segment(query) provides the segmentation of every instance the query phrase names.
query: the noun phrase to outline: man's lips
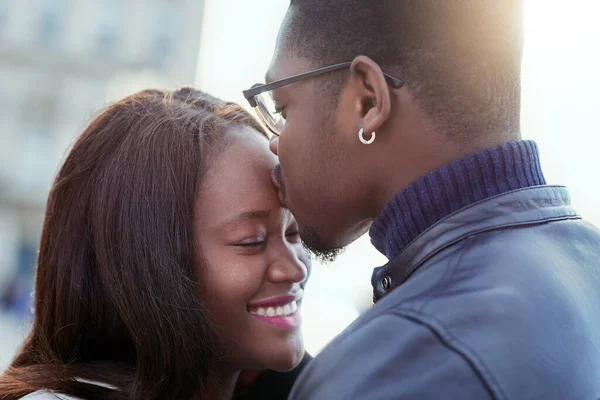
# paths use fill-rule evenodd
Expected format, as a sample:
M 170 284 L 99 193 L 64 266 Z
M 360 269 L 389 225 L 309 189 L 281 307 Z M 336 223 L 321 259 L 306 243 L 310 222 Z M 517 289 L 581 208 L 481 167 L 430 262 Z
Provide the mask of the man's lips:
M 285 199 L 285 195 L 284 186 L 282 180 L 282 176 L 281 167 L 278 163 L 271 172 L 271 179 L 273 184 L 277 190 L 279 199 L 282 206 L 286 207 Z

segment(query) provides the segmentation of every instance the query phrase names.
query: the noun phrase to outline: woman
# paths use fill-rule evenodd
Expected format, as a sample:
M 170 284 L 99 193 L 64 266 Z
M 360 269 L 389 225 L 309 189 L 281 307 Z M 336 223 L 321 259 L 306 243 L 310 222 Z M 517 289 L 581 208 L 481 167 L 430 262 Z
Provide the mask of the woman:
M 269 152 L 267 138 L 255 120 L 238 106 L 190 89 L 182 89 L 173 93 L 149 89 L 126 98 L 104 110 L 78 138 L 54 182 L 48 200 L 37 267 L 34 323 L 32 331 L 11 366 L 0 378 L 0 399 L 69 398 L 92 399 L 232 399 L 240 370 L 292 370 L 303 358 L 304 348 L 300 330 L 299 309 L 310 267 L 300 242 L 295 221 L 289 210 L 282 209 L 269 175 L 277 160 Z

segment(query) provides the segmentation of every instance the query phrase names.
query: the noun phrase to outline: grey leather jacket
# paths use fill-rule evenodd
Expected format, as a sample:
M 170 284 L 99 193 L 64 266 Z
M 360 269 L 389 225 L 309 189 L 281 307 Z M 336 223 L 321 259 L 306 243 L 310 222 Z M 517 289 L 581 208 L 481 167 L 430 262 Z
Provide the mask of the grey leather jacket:
M 482 201 L 446 217 L 419 236 L 394 260 L 374 272 L 373 279 L 376 304 L 329 345 L 305 370 L 296 383 L 291 398 L 297 400 L 368 399 L 492 399 L 596 400 L 600 398 L 600 231 L 589 223 L 584 222 L 570 205 L 568 192 L 564 187 L 540 186 L 507 193 Z

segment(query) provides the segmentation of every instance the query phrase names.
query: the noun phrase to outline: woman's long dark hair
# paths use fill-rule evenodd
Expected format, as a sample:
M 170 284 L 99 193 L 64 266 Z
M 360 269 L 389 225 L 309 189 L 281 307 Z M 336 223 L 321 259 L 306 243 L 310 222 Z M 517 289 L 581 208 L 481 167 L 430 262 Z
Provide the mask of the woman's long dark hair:
M 106 108 L 78 138 L 55 179 L 48 198 L 37 264 L 34 323 L 30 334 L 11 365 L 0 377 L 0 399 L 13 400 L 37 390 L 48 390 L 89 399 L 174 399 L 201 398 L 212 367 L 220 355 L 217 336 L 208 314 L 198 297 L 196 274 L 192 261 L 193 209 L 198 188 L 207 163 L 207 150 L 222 139 L 228 124 L 246 125 L 263 132 L 255 120 L 239 106 L 221 101 L 201 92 L 186 88 L 174 92 L 147 90 L 128 97 Z M 115 390 L 89 383 L 86 379 L 115 386 Z

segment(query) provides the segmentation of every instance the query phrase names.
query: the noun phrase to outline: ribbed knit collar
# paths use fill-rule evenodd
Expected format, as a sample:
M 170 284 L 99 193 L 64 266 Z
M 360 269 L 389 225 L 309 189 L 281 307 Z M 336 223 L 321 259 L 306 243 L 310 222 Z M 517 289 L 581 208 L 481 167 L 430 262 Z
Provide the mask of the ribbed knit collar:
M 443 166 L 419 178 L 395 195 L 379 214 L 372 225 L 369 232 L 373 245 L 391 261 L 411 242 L 421 233 L 434 224 L 450 214 L 481 200 L 510 191 L 533 186 L 544 185 L 546 181 L 541 170 L 537 144 L 532 141 L 515 141 L 472 154 Z

